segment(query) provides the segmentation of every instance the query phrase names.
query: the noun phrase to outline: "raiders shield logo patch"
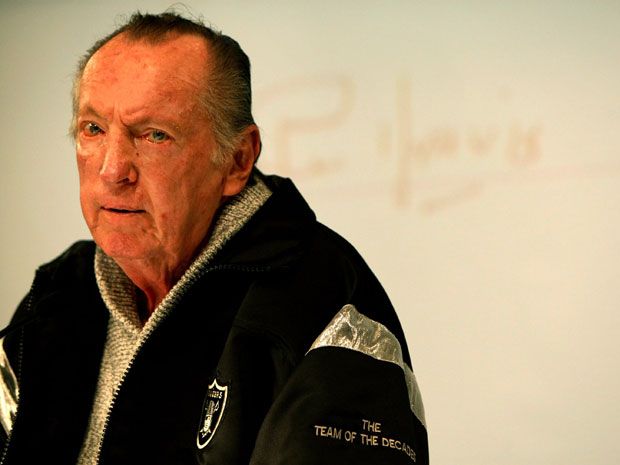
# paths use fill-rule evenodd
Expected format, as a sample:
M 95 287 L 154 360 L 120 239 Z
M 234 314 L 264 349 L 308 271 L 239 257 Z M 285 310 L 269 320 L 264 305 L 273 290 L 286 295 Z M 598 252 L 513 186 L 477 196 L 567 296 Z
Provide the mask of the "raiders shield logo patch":
M 222 418 L 223 413 L 226 407 L 228 391 L 228 386 L 219 384 L 215 379 L 208 387 L 208 389 L 203 408 L 203 412 L 201 417 L 200 428 L 197 435 L 197 445 L 200 450 L 208 445 L 213 438 Z

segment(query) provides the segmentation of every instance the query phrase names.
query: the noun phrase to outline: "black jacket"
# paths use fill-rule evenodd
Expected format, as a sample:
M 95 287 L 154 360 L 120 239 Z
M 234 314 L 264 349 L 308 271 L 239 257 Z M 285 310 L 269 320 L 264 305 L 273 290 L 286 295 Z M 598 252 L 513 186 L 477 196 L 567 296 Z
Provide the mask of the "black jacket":
M 359 348 L 343 348 L 332 341 L 308 351 L 333 318 L 346 304 L 353 304 L 366 323 L 381 323 L 400 344 L 406 366 L 411 364 L 401 326 L 382 287 L 351 245 L 318 222 L 291 182 L 273 177 L 266 180 L 273 192 L 269 200 L 227 244 L 139 351 L 119 389 L 107 423 L 100 458 L 100 464 L 265 464 L 427 464 L 428 456 L 427 438 L 418 398 L 414 415 L 410 400 L 418 393 L 414 384 L 409 395 L 405 381 L 407 367 L 369 355 Z M 76 243 L 58 258 L 38 270 L 31 291 L 16 312 L 13 322 L 28 321 L 5 337 L 5 348 L 20 388 L 18 409 L 10 437 L 3 448 L 2 464 L 70 464 L 76 461 L 88 422 L 106 335 L 108 313 L 98 291 L 93 270 L 95 244 L 87 241 Z M 358 328 L 346 328 L 345 334 L 358 332 Z

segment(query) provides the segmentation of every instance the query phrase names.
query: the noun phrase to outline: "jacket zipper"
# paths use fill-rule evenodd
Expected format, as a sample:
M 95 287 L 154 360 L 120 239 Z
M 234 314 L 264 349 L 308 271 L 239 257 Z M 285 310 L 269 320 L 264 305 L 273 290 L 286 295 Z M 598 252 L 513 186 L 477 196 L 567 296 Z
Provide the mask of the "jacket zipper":
M 117 385 L 114 390 L 110 404 L 106 412 L 101 434 L 101 438 L 98 445 L 96 455 L 96 464 L 100 465 L 101 461 L 101 453 L 110 421 L 110 417 L 122 386 L 140 351 L 155 330 L 159 328 L 169 313 L 168 311 L 157 324 L 150 327 L 146 333 L 141 338 L 128 364 L 123 372 Z M 210 272 L 219 271 L 240 271 L 250 273 L 268 271 L 271 267 L 265 266 L 261 267 L 257 266 L 233 265 L 217 265 L 205 269 L 197 273 L 190 284 L 191 285 Z M 169 303 L 172 308 L 178 303 L 180 296 Z M 0 465 L 4 465 L 1 461 Z
M 13 434 L 12 435 L 20 410 L 21 402 L 18 394 L 16 409 L 13 424 L 11 430 L 7 435 L 7 439 L 0 458 L 0 465 L 4 465 L 8 452 Z M 20 329 L 21 333 L 20 337 L 19 348 L 17 363 L 16 377 L 18 390 L 21 382 L 22 368 L 24 345 L 24 334 L 25 328 L 23 325 Z M 35 275 L 28 294 L 28 298 L 26 310 L 26 314 L 31 313 L 34 293 L 40 272 L 40 268 L 36 270 Z

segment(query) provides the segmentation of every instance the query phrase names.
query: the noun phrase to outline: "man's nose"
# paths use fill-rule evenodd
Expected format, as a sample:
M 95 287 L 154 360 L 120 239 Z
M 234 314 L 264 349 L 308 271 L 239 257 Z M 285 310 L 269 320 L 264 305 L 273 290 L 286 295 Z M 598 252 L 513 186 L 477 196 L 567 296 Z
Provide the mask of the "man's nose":
M 108 183 L 115 184 L 130 184 L 135 182 L 138 176 L 138 172 L 135 163 L 137 154 L 137 150 L 133 142 L 132 138 L 122 134 L 114 135 L 109 134 L 106 141 L 106 148 L 102 165 L 99 173 L 102 179 Z

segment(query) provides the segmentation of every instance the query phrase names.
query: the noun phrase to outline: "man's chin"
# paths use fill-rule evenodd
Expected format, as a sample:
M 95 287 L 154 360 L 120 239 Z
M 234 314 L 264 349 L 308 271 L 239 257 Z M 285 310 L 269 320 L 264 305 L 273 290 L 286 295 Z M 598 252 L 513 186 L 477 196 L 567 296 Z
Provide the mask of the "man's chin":
M 100 237 L 94 236 L 94 239 L 98 246 L 103 250 L 105 254 L 117 261 L 144 259 L 148 254 L 146 245 L 144 240 L 140 240 L 134 237 L 130 237 L 120 234 L 116 234 L 114 235 L 106 235 L 106 237 Z

